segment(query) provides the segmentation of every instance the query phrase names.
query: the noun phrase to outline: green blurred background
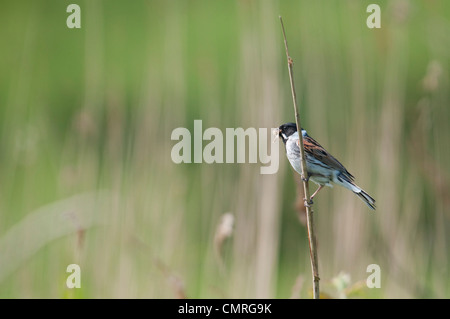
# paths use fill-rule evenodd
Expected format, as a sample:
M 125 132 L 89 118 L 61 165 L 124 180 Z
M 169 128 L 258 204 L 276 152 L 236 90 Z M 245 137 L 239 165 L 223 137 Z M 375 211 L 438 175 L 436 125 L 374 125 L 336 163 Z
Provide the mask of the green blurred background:
M 356 176 L 356 182 L 377 200 L 377 211 L 373 213 L 352 193 L 340 187 L 324 190 L 315 201 L 315 217 L 319 254 L 319 266 L 323 297 L 376 298 L 450 298 L 450 178 L 450 114 L 449 75 L 450 49 L 450 1 L 437 1 L 331 1 L 75 1 L 81 8 L 81 29 L 66 28 L 67 6 L 74 1 L 43 0 L 35 1 L 2 1 L 0 13 L 0 146 L 0 298 L 310 298 L 312 285 L 308 245 L 302 203 L 298 201 L 296 181 L 280 144 L 280 169 L 276 175 L 260 175 L 260 164 L 174 164 L 171 159 L 171 131 L 179 126 L 193 129 L 193 120 L 203 119 L 203 127 L 271 128 L 294 120 L 284 49 L 278 15 L 283 15 L 292 57 L 303 127 Z M 372 2 L 381 6 L 381 29 L 368 29 L 366 7 Z M 81 289 L 66 288 L 67 266 L 74 263 L 81 266 Z M 366 288 L 367 265 L 378 264 L 381 269 L 381 289 Z M 234 221 L 231 233 L 221 226 L 225 214 Z

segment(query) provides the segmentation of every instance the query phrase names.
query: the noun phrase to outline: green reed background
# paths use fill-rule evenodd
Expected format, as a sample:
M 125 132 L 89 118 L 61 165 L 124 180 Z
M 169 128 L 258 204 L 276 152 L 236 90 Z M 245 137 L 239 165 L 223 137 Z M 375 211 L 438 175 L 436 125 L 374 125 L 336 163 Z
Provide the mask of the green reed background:
M 0 148 L 0 298 L 98 298 L 102 297 L 181 298 L 268 298 L 311 297 L 309 249 L 301 209 L 296 209 L 296 182 L 280 145 L 280 169 L 276 175 L 259 175 L 260 164 L 174 164 L 170 159 L 172 129 L 179 127 L 193 128 L 194 119 L 203 119 L 203 127 L 262 127 L 271 128 L 294 119 L 286 64 L 278 14 L 283 16 L 294 66 L 303 127 L 355 174 L 357 183 L 377 200 L 377 210 L 374 214 L 355 196 L 343 188 L 325 189 L 315 201 L 316 222 L 322 290 L 328 297 L 420 298 L 450 298 L 449 262 L 450 196 L 450 112 L 449 73 L 450 51 L 450 1 L 436 1 L 75 1 L 81 6 L 82 30 L 66 28 L 66 6 L 74 1 L 2 1 L 0 13 Z M 234 214 L 234 233 L 222 243 L 222 265 L 217 257 L 217 229 L 224 212 Z M 382 29 L 371 30 L 366 27 L 366 6 L 377 2 L 382 8 Z M 66 266 L 73 263 L 80 264 L 82 289 L 66 288 Z M 365 288 L 368 264 L 381 265 L 381 289 Z

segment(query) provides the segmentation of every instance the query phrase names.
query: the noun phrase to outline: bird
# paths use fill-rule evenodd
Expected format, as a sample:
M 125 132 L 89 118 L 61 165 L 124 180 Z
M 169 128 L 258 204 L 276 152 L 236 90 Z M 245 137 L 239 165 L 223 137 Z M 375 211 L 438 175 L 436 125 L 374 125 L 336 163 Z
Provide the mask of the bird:
M 376 209 L 375 199 L 371 196 L 354 182 L 354 176 L 334 157 L 327 151 L 315 140 L 307 134 L 306 130 L 301 128 L 303 140 L 305 158 L 306 162 L 306 168 L 309 179 L 318 185 L 317 189 L 310 198 L 312 204 L 312 199 L 326 186 L 333 187 L 332 183 L 342 186 L 350 190 L 354 193 L 372 210 Z M 300 156 L 299 138 L 296 123 L 285 123 L 278 127 L 278 135 L 283 141 L 285 145 L 287 158 L 295 171 L 302 175 Z

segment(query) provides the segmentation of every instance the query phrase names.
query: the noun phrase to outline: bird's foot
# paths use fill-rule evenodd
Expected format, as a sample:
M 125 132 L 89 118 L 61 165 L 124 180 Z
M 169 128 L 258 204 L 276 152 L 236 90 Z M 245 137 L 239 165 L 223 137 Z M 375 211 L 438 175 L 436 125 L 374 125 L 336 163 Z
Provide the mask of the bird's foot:
M 310 177 L 309 175 L 306 179 L 304 175 L 301 175 L 301 180 L 305 182 L 308 182 L 310 178 Z
M 313 203 L 312 197 L 308 202 L 306 198 L 303 198 L 304 202 L 304 206 L 307 207 L 311 207 L 312 204 L 313 206 L 314 201 Z

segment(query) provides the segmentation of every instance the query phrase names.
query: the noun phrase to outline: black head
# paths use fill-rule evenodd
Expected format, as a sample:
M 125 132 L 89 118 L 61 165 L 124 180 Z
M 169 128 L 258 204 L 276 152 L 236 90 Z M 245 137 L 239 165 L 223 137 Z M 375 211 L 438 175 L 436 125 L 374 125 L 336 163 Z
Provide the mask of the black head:
M 298 130 L 295 123 L 287 123 L 282 125 L 279 128 L 279 134 L 278 132 L 279 137 L 283 140 L 284 143 L 286 143 L 287 139 Z

